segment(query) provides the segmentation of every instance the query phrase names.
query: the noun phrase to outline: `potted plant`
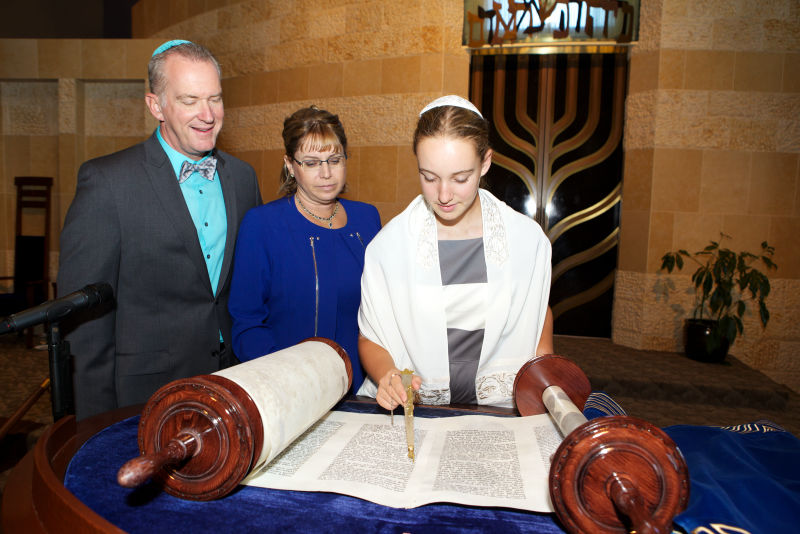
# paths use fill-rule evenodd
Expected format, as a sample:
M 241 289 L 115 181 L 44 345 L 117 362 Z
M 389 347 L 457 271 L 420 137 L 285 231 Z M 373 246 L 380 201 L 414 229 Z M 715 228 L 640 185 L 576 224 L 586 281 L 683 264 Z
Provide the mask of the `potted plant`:
M 761 255 L 743 251 L 737 253 L 720 245 L 723 239 L 731 239 L 728 235 L 722 233 L 719 241 L 712 241 L 703 249 L 692 254 L 683 249 L 673 252 L 667 252 L 662 258 L 661 269 L 670 273 L 675 269 L 683 269 L 685 256 L 698 265 L 692 276 L 696 300 L 692 319 L 686 319 L 686 354 L 692 359 L 717 362 L 724 360 L 729 347 L 744 329 L 742 318 L 746 312 L 748 301 L 757 304 L 761 326 L 766 326 L 770 317 L 765 301 L 770 291 L 770 283 L 768 277 L 755 267 L 763 264 L 766 270 L 778 268 L 771 258 L 775 251 L 765 240 L 761 245 Z

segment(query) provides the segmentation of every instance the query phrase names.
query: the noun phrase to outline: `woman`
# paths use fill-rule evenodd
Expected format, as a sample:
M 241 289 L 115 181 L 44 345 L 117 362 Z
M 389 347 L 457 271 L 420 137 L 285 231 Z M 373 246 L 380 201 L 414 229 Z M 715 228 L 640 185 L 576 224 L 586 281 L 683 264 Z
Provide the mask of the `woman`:
M 248 360 L 294 345 L 309 337 L 318 336 L 333 339 L 346 350 L 352 362 L 354 392 L 362 384 L 363 374 L 357 351 L 357 312 L 360 300 L 360 284 L 365 248 L 381 227 L 377 209 L 369 204 L 339 198 L 346 185 L 347 139 L 338 116 L 312 106 L 297 111 L 284 121 L 283 137 L 285 148 L 280 190 L 284 197 L 249 211 L 242 221 L 237 242 L 229 308 L 233 321 L 232 335 L 234 352 L 241 361 Z
M 478 186 L 491 165 L 487 123 L 472 103 L 452 95 L 435 100 L 422 110 L 412 144 L 418 161 L 422 194 L 380 232 L 367 249 L 362 285 L 362 301 L 359 313 L 359 351 L 368 377 L 358 394 L 374 396 L 380 405 L 390 410 L 407 399 L 399 377 L 400 369 L 414 369 L 413 385 L 424 404 L 472 403 L 512 406 L 513 379 L 521 366 L 535 354 L 552 353 L 552 321 L 547 304 L 549 294 L 551 246 L 538 223 L 514 210 Z

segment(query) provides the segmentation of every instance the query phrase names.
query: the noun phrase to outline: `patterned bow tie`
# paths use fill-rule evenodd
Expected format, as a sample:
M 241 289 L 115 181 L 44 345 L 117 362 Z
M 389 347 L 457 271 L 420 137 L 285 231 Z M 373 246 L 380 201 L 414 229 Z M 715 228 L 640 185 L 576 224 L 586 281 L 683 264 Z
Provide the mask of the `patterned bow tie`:
M 217 160 L 214 156 L 210 156 L 198 163 L 192 163 L 188 161 L 184 161 L 181 167 L 178 182 L 180 184 L 186 181 L 194 172 L 198 172 L 202 176 L 208 180 L 213 182 Z

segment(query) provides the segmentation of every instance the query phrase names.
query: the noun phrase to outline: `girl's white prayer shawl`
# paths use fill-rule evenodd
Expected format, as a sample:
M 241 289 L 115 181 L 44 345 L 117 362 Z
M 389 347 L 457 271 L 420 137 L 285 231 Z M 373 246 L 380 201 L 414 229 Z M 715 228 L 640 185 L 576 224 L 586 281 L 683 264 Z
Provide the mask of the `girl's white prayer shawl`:
M 423 378 L 420 396 L 424 404 L 448 404 L 450 400 L 448 349 L 444 291 L 439 266 L 436 222 L 434 213 L 420 194 L 405 210 L 386 225 L 367 247 L 362 282 L 362 297 L 358 320 L 361 334 L 389 351 L 398 369 L 410 368 Z M 513 380 L 521 366 L 534 355 L 541 335 L 547 309 L 551 277 L 551 245 L 540 226 L 530 218 L 514 210 L 485 190 L 479 189 L 489 298 L 485 308 L 485 330 L 475 387 L 479 404 L 512 406 Z M 357 394 L 375 397 L 378 386 L 367 377 Z

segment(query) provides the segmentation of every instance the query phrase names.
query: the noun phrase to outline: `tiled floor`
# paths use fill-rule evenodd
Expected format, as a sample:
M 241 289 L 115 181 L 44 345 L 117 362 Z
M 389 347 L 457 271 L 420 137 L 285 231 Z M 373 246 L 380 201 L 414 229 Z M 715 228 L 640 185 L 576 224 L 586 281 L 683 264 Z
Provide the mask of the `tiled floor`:
M 607 392 L 631 415 L 645 419 L 661 427 L 680 424 L 727 426 L 767 419 L 800 437 L 800 395 L 744 364 L 730 354 L 724 363 L 714 364 L 697 362 L 677 353 L 636 350 L 613 344 L 608 340 L 557 336 L 555 350 L 575 361 L 589 377 L 593 389 Z

